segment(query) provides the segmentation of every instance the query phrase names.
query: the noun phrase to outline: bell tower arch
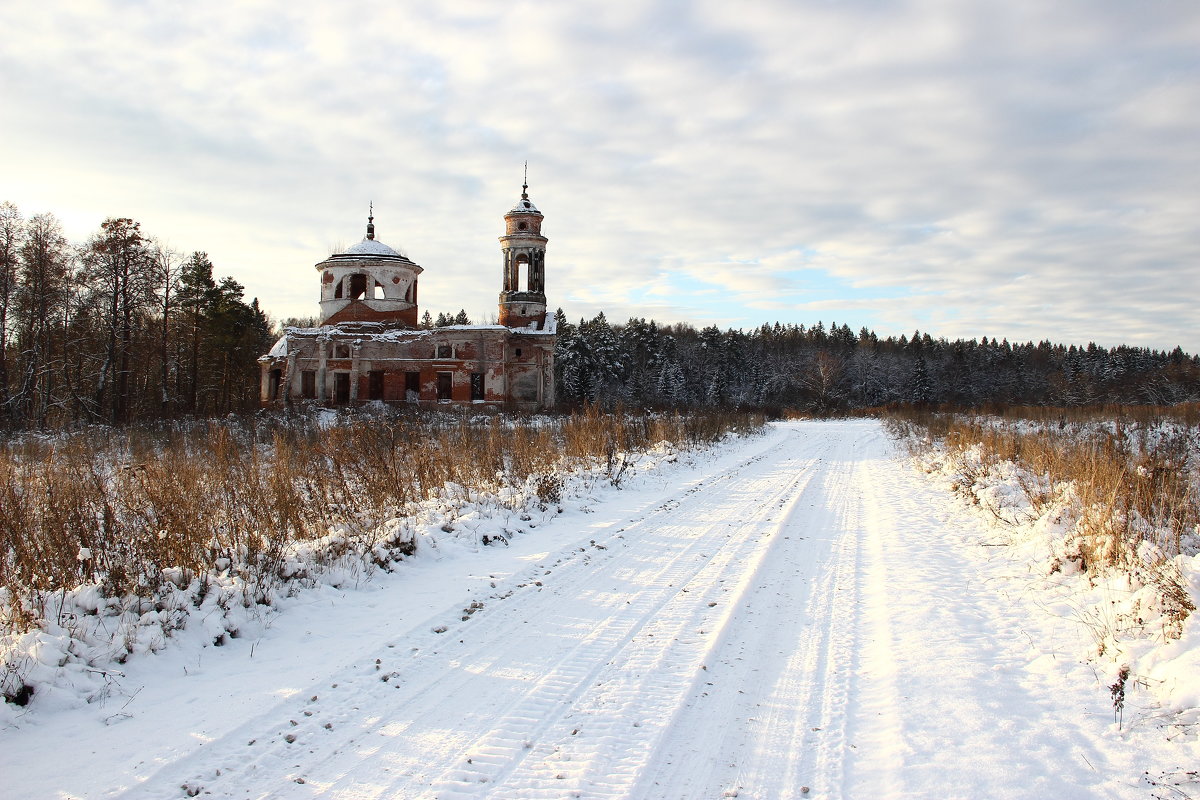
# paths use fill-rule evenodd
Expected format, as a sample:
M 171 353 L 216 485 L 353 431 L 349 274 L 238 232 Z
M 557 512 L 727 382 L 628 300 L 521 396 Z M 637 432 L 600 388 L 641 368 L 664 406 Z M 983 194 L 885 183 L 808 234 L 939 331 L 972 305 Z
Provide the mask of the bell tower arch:
M 520 200 L 505 216 L 506 234 L 499 238 L 503 255 L 503 274 L 502 287 L 499 297 L 499 321 L 501 325 L 514 328 L 524 328 L 532 325 L 535 329 L 544 329 L 547 307 L 545 292 L 545 253 L 548 240 L 541 232 L 543 216 L 528 197 L 527 173 Z

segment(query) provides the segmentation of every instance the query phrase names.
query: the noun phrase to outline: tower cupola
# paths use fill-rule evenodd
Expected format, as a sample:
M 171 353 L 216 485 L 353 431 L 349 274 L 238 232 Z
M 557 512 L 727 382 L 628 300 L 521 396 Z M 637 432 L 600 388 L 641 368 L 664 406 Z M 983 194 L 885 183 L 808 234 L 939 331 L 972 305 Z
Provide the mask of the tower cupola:
M 395 322 L 408 327 L 417 327 L 417 279 L 423 269 L 398 251 L 376 239 L 372 204 L 368 219 L 366 237 L 360 242 L 314 265 L 321 275 L 321 316 L 323 325 L 347 321 Z

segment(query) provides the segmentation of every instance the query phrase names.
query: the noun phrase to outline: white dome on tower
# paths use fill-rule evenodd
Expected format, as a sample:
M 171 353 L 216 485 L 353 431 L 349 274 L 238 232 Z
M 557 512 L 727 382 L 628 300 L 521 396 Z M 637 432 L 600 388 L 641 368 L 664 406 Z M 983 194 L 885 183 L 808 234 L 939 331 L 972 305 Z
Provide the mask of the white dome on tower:
M 377 240 L 370 238 L 364 238 L 362 241 L 344 250 L 346 254 L 365 255 L 398 256 L 402 257 L 402 254 L 389 246 Z
M 540 214 L 540 212 L 534 204 L 523 194 L 523 198 L 519 200 L 509 213 L 529 213 Z

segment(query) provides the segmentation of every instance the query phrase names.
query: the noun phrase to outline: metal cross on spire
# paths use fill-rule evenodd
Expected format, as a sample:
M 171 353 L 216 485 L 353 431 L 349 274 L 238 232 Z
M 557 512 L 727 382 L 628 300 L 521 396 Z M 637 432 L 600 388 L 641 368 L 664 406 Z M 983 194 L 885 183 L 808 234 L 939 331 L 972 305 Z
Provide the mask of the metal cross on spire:
M 369 206 L 369 213 L 367 231 L 367 239 L 374 240 L 373 208 L 373 201 L 370 201 Z
M 528 186 L 528 161 L 526 160 L 524 164 L 524 173 L 522 199 L 524 200 L 528 200 L 528 196 L 527 192 Z

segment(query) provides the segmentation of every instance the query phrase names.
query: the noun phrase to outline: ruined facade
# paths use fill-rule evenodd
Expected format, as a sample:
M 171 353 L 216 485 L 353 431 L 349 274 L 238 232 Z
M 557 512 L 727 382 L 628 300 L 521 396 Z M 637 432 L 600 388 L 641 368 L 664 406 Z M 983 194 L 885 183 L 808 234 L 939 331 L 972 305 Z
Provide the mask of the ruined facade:
M 548 316 L 545 289 L 545 252 L 547 240 L 541 233 L 542 215 L 530 200 L 525 184 L 520 200 L 505 216 L 505 235 L 500 238 L 503 262 L 498 325 L 458 325 L 429 329 L 418 328 L 417 285 L 423 268 L 375 238 L 373 215 L 369 216 L 365 240 L 316 264 L 320 288 L 321 326 L 314 328 L 289 328 L 268 354 L 259 359 L 262 370 L 261 400 L 267 406 L 301 403 L 333 405 L 379 401 L 396 404 L 480 404 L 523 410 L 546 409 L 555 403 L 553 360 L 555 333 L 553 316 Z

